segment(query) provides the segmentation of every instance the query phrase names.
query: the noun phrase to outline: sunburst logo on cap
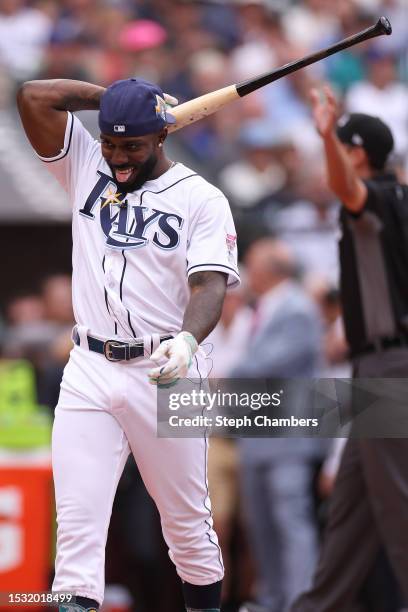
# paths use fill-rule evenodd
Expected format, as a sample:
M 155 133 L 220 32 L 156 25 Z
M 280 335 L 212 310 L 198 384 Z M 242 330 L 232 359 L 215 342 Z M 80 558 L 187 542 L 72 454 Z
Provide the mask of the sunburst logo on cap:
M 166 104 L 164 99 L 162 98 L 157 94 L 156 95 L 156 101 L 157 103 L 155 107 L 156 115 L 166 121 Z

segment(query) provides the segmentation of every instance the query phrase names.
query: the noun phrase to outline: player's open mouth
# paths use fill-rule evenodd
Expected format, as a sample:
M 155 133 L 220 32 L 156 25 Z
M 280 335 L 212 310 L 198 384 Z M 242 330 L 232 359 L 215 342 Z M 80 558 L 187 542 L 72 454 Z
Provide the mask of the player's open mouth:
M 129 168 L 114 169 L 115 177 L 117 181 L 122 183 L 124 182 L 128 182 L 134 174 L 135 172 L 135 167 L 127 167 Z

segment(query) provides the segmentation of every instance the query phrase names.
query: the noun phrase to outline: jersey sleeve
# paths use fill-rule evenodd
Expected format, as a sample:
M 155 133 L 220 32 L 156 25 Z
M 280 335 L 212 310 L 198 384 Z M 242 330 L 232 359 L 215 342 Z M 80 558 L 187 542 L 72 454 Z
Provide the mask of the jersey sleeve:
M 95 143 L 94 139 L 82 124 L 80 120 L 70 112 L 67 112 L 67 121 L 63 148 L 57 156 L 47 158 L 37 155 L 44 164 L 49 172 L 55 177 L 69 195 L 73 195 L 81 170 L 85 167 L 86 161 Z
M 187 275 L 189 276 L 195 272 L 212 270 L 222 272 L 228 275 L 227 285 L 231 287 L 240 284 L 237 262 L 237 238 L 234 224 L 228 201 L 220 191 L 218 194 L 208 198 L 203 202 L 192 221 L 188 238 L 187 255 Z

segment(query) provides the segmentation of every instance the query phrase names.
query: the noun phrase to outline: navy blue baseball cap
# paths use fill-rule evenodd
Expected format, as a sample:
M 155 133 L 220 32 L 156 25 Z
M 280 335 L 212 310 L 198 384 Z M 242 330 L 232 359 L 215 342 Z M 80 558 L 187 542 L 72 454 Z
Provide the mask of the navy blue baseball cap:
M 163 92 L 160 87 L 142 79 L 131 78 L 117 81 L 110 85 L 101 97 L 99 115 L 99 128 L 103 134 L 115 136 L 138 136 L 158 132 L 168 125 L 176 122 L 176 118 L 167 111 Z

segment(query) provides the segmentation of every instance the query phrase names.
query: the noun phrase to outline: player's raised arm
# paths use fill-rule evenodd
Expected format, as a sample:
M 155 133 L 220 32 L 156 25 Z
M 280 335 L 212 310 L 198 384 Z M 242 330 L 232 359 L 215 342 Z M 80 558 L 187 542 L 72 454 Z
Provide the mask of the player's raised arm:
M 63 148 L 67 117 L 67 111 L 92 110 L 98 110 L 101 96 L 104 92 L 105 88 L 85 82 L 65 79 L 58 79 L 54 80 L 46 80 L 28 81 L 21 86 L 17 95 L 17 103 L 24 129 L 31 144 L 38 154 L 43 157 L 52 157 L 58 154 Z
M 334 95 L 329 87 L 324 87 L 323 98 L 318 90 L 312 90 L 311 95 L 315 124 L 324 144 L 329 186 L 346 208 L 352 212 L 359 212 L 363 207 L 367 197 L 367 188 L 363 181 L 357 174 L 346 151 L 345 146 L 339 139 L 336 133 L 336 124 L 338 117 L 338 106 Z

